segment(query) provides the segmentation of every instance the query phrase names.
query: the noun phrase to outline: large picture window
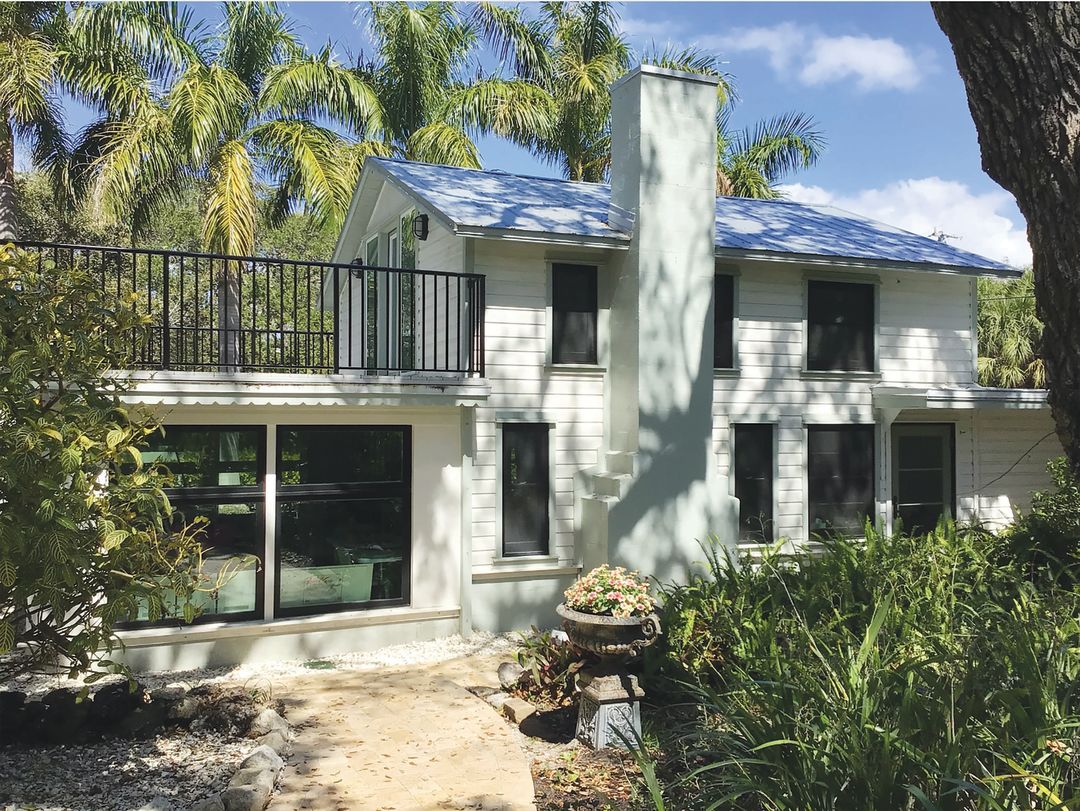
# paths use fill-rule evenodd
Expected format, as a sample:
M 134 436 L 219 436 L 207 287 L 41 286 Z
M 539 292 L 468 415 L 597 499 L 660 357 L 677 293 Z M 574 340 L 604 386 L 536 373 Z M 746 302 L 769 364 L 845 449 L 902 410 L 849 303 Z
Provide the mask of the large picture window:
M 544 555 L 549 553 L 549 510 L 550 492 L 549 437 L 550 425 L 544 424 L 507 423 L 502 426 L 502 509 L 503 555 L 507 557 L 530 555 Z
M 202 537 L 204 582 L 190 601 L 200 610 L 195 622 L 252 619 L 262 617 L 263 593 L 261 563 L 264 547 L 263 497 L 265 430 L 260 427 L 166 426 L 163 433 L 155 434 L 142 454 L 144 463 L 163 463 L 173 476 L 166 492 L 174 508 L 173 521 L 177 528 L 203 517 L 206 521 Z M 175 596 L 166 591 L 163 623 L 181 623 L 184 604 Z M 136 623 L 149 621 L 149 607 L 142 604 L 131 620 Z
M 868 283 L 835 282 L 810 280 L 807 289 L 807 347 L 806 368 L 811 371 L 842 371 L 869 372 L 875 370 L 875 285 Z
M 597 364 L 597 322 L 598 318 L 597 271 L 596 266 L 561 264 L 553 264 L 552 269 L 552 362 L 559 364 Z
M 291 616 L 407 603 L 408 596 L 410 540 L 411 432 L 405 426 L 284 426 L 277 429 L 278 470 L 277 575 L 276 615 Z
M 874 515 L 874 425 L 846 425 L 842 426 L 811 426 L 808 430 L 809 525 L 811 534 L 823 536 L 845 535 L 857 537 L 863 534 L 865 522 Z

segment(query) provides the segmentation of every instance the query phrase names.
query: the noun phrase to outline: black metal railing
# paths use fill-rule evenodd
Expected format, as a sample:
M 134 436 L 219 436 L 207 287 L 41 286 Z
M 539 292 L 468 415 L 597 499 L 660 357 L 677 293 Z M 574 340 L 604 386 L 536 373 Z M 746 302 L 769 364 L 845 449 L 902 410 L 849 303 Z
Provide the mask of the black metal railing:
M 36 256 L 40 266 L 78 267 L 99 281 L 105 290 L 130 300 L 137 311 L 152 316 L 148 339 L 136 342 L 131 336 L 118 336 L 119 346 L 132 369 L 159 369 L 183 371 L 256 371 L 333 373 L 351 371 L 379 374 L 409 372 L 437 372 L 468 376 L 484 374 L 484 279 L 482 275 L 176 251 L 16 241 L 16 246 Z

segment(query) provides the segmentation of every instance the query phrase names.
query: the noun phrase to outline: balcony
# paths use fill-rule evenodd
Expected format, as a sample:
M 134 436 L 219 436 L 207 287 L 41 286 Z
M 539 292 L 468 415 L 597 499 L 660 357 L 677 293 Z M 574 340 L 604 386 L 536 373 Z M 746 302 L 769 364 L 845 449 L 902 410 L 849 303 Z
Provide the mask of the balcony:
M 118 336 L 118 348 L 127 359 L 126 369 L 210 373 L 261 372 L 304 374 L 403 375 L 484 377 L 484 279 L 482 275 L 176 251 L 29 242 L 16 242 L 16 246 L 37 257 L 40 266 L 77 267 L 100 281 L 103 289 L 132 300 L 137 311 L 152 317 L 148 338 L 136 342 L 132 336 Z

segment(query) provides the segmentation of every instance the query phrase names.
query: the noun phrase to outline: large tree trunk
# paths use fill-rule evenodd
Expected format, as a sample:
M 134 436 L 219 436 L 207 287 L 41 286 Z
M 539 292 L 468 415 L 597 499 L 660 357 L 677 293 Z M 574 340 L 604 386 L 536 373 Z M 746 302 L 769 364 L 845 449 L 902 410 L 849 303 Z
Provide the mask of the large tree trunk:
M 16 195 L 14 167 L 15 157 L 13 132 L 9 122 L 5 116 L 0 122 L 0 241 L 7 241 L 17 239 L 16 222 Z
M 978 133 L 984 171 L 1014 195 L 1028 225 L 1028 235 L 1033 251 L 1037 308 L 1045 327 L 1042 348 L 1049 380 L 1050 402 L 1058 433 L 1073 470 L 1080 476 L 1080 6 L 1067 3 L 934 3 L 933 8 L 939 24 L 951 42 Z

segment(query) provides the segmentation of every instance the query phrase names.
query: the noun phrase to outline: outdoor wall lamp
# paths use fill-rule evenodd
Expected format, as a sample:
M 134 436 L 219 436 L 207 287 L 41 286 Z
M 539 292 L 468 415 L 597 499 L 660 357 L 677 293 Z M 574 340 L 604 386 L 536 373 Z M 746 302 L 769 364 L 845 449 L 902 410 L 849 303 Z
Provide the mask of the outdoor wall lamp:
M 418 214 L 413 218 L 412 225 L 412 232 L 416 239 L 423 241 L 427 239 L 429 231 L 429 217 L 425 214 Z

